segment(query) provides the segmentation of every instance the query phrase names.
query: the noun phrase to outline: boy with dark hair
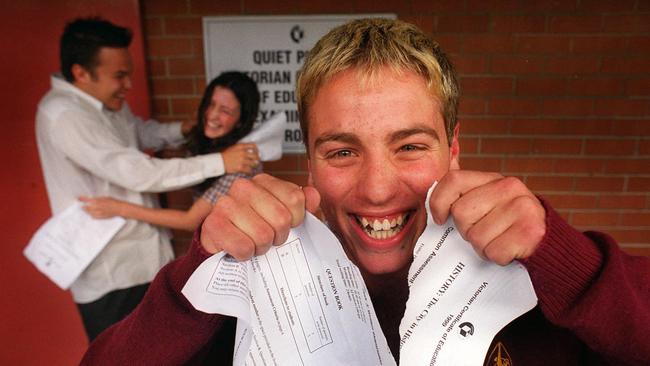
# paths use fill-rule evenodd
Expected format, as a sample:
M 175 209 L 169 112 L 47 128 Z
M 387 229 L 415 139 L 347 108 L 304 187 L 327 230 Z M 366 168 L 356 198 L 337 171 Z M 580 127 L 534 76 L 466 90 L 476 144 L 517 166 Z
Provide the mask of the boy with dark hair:
M 77 64 L 92 72 L 99 62 L 98 57 L 98 52 L 101 47 L 122 48 L 128 48 L 132 40 L 132 33 L 128 28 L 120 27 L 98 17 L 81 19 L 68 23 L 65 28 L 62 36 L 60 40 L 60 58 L 61 72 L 67 82 L 74 82 L 74 76 L 71 70 L 73 65 Z
M 132 61 L 128 49 L 131 39 L 131 31 L 100 18 L 76 19 L 66 26 L 60 42 L 61 70 L 66 79 L 57 74 L 51 77 L 52 88 L 39 103 L 36 118 L 36 130 L 39 153 L 52 213 L 57 214 L 72 204 L 81 196 L 110 196 L 148 207 L 158 207 L 157 197 L 152 193 L 173 190 L 197 184 L 207 178 L 238 172 L 239 161 L 244 159 L 243 151 L 234 161 L 224 162 L 221 152 L 183 159 L 157 159 L 143 153 L 140 149 L 159 149 L 168 145 L 179 145 L 193 126 L 193 122 L 161 123 L 154 121 L 144 122 L 132 114 L 124 98 L 131 88 Z M 155 226 L 128 219 L 126 224 L 71 286 L 73 297 L 78 306 L 89 339 L 94 339 L 101 331 L 124 317 L 139 303 L 155 273 L 173 258 L 168 232 Z

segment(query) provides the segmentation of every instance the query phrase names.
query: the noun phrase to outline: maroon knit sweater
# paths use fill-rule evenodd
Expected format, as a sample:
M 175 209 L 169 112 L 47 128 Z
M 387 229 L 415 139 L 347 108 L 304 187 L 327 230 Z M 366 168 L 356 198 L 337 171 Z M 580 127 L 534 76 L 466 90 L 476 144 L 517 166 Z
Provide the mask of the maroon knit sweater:
M 570 365 L 650 365 L 650 274 L 650 258 L 629 256 L 622 252 L 612 238 L 601 233 L 589 232 L 582 234 L 571 227 L 550 207 L 545 203 L 547 215 L 547 233 L 533 256 L 522 262 L 528 270 L 539 301 L 539 305 L 511 323 L 497 334 L 486 356 L 485 365 L 543 366 Z M 195 310 L 180 292 L 186 281 L 197 266 L 210 255 L 201 248 L 197 229 L 189 253 L 167 265 L 158 273 L 141 304 L 127 318 L 108 329 L 92 343 L 80 364 L 89 365 L 231 365 L 234 340 L 235 320 L 226 316 L 206 314 Z

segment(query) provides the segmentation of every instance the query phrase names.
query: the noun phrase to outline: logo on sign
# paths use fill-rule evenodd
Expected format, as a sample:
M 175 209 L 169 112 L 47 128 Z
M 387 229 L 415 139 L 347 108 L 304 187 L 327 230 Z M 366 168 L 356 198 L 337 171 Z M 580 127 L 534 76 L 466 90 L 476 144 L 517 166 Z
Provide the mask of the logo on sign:
M 290 32 L 290 36 L 294 43 L 300 43 L 300 42 L 304 37 L 304 30 L 298 25 L 294 25 L 296 26 L 293 26 Z

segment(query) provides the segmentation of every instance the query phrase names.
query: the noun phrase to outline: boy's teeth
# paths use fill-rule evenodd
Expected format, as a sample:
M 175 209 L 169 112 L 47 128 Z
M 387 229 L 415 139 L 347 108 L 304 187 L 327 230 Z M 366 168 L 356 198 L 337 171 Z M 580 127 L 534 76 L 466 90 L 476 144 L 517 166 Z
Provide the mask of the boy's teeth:
M 375 239 L 384 239 L 392 237 L 394 234 L 392 230 L 390 231 L 373 231 L 368 234 Z
M 403 215 L 399 215 L 391 220 L 386 219 L 386 218 L 382 220 L 378 219 L 374 219 L 371 221 L 364 217 L 359 217 L 359 222 L 361 226 L 366 232 L 369 236 L 375 239 L 386 239 L 392 237 L 401 231 L 401 226 L 404 222 L 405 216 Z

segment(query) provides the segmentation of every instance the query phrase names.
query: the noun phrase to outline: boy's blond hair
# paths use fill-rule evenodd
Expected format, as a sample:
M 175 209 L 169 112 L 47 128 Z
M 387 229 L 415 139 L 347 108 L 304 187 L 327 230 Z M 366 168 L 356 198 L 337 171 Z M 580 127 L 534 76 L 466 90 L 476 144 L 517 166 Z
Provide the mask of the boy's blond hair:
M 439 46 L 414 25 L 402 21 L 376 18 L 355 20 L 334 28 L 317 42 L 310 52 L 301 71 L 297 84 L 297 101 L 303 141 L 308 149 L 308 115 L 309 107 L 320 87 L 338 73 L 351 68 L 358 68 L 365 79 L 372 80 L 380 69 L 388 67 L 399 73 L 406 71 L 413 72 L 423 77 L 432 93 L 432 97 L 436 97 L 441 104 L 449 145 L 451 142 L 456 124 L 459 87 L 453 67 Z

